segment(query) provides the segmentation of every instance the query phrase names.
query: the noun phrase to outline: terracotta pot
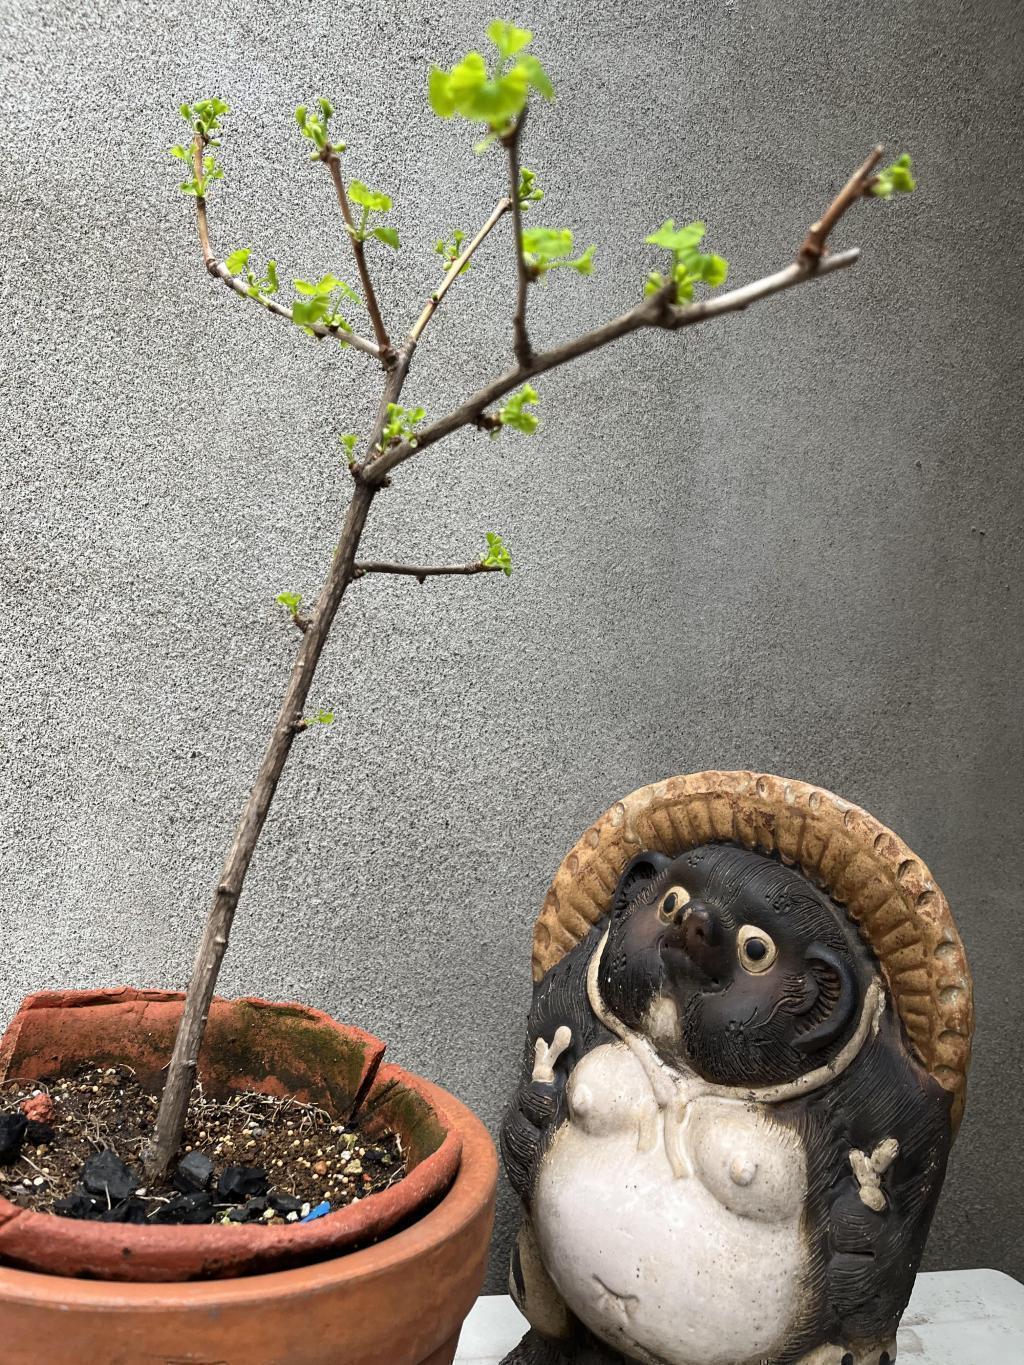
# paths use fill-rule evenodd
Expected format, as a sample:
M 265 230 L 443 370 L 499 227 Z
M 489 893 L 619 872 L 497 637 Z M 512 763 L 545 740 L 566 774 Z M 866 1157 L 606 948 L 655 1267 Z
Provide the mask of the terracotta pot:
M 12 1306 L 7 1287 L 18 1282 L 26 1324 L 57 1317 L 68 1323 L 68 1296 L 90 1322 L 98 1314 L 126 1321 L 122 1291 L 78 1284 L 67 1276 L 136 1282 L 123 1292 L 142 1318 L 155 1312 L 157 1301 L 139 1283 L 222 1278 L 311 1263 L 381 1237 L 428 1207 L 438 1254 L 444 1256 L 447 1225 L 480 1246 L 474 1254 L 464 1245 L 465 1271 L 452 1267 L 459 1303 L 468 1285 L 476 1293 L 491 1215 L 495 1158 L 478 1153 L 470 1187 L 459 1177 L 460 1198 L 449 1208 L 466 1132 L 489 1145 L 476 1120 L 450 1096 L 395 1066 L 381 1066 L 382 1043 L 307 1007 L 244 999 L 214 1002 L 198 1071 L 210 1094 L 245 1089 L 298 1096 L 346 1116 L 358 1102 L 375 1106 L 369 1132 L 386 1127 L 399 1131 L 411 1172 L 390 1188 L 311 1223 L 282 1227 L 140 1227 L 84 1222 L 26 1211 L 0 1199 L 0 1265 L 49 1272 L 44 1276 L 5 1271 L 0 1290 L 0 1322 L 6 1329 Z M 64 1075 L 84 1062 L 131 1065 L 143 1084 L 156 1084 L 182 1009 L 182 997 L 169 991 L 44 992 L 26 999 L 0 1044 L 0 1077 L 33 1080 Z M 287 1283 L 287 1317 L 300 1337 L 306 1311 L 297 1302 L 310 1292 L 322 1306 L 339 1298 L 351 1303 L 354 1283 L 381 1282 L 380 1258 L 390 1265 L 390 1241 L 383 1245 L 310 1270 L 311 1279 Z M 167 1302 L 188 1320 L 205 1305 L 211 1319 L 225 1320 L 222 1292 L 210 1284 L 178 1286 Z M 422 1361 L 425 1355 L 329 1354 L 329 1343 L 316 1343 L 321 1354 L 304 1355 L 280 1336 L 282 1354 L 257 1354 L 248 1346 L 246 1360 Z M 418 1253 L 412 1245 L 399 1256 L 402 1306 L 420 1270 L 403 1262 Z M 265 1274 L 238 1290 L 251 1315 L 260 1296 L 269 1293 Z M 134 1355 L 85 1354 L 86 1360 L 161 1360 L 161 1355 Z M 431 1271 L 425 1286 L 445 1298 L 447 1284 Z M 168 1335 L 168 1359 L 182 1354 L 182 1336 Z M 440 1316 L 454 1331 L 473 1294 L 455 1315 Z M 37 1351 L 19 1358 L 37 1361 L 65 1358 Z M 215 1360 L 241 1357 L 224 1355 L 230 1336 L 225 1336 Z M 431 1337 L 431 1351 L 446 1339 Z
M 482 1284 L 492 1223 L 497 1164 L 493 1144 L 482 1125 L 458 1100 L 423 1082 L 423 1094 L 445 1108 L 464 1145 L 459 1172 L 445 1197 L 410 1226 L 373 1246 L 322 1263 L 274 1273 L 206 1283 L 164 1284 L 100 1283 L 0 1268 L 0 1355 L 5 1365 L 264 1365 L 451 1365 L 462 1323 Z

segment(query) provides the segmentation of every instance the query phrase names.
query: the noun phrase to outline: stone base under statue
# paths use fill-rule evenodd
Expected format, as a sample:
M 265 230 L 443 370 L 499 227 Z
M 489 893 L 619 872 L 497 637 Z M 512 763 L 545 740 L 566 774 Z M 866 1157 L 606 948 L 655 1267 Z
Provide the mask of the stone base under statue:
M 633 1361 L 592 1337 L 584 1343 L 573 1342 L 570 1354 L 564 1354 L 555 1343 L 531 1330 L 517 1346 L 502 1360 L 501 1365 L 637 1365 Z M 794 1363 L 794 1365 L 893 1365 L 897 1357 L 896 1341 L 861 1349 L 848 1349 L 840 1345 L 826 1344 L 817 1347 Z M 730 1362 L 730 1365 L 760 1365 L 760 1362 Z M 658 1365 L 652 1358 L 645 1365 Z

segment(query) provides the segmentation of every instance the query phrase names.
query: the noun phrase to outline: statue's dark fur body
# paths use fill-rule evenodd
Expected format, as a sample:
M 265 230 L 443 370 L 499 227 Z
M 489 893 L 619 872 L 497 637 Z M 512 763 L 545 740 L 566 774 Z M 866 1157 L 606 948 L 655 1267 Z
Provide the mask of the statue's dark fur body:
M 867 984 L 878 971 L 872 955 L 843 911 L 793 870 L 768 857 L 725 845 L 708 845 L 671 862 L 659 854 L 639 856 L 624 872 L 610 914 L 536 985 L 529 1017 L 521 1080 L 502 1124 L 501 1146 L 508 1177 L 528 1210 L 538 1167 L 554 1132 L 566 1118 L 565 1081 L 582 1056 L 614 1038 L 593 1013 L 587 995 L 587 970 L 606 930 L 609 936 L 599 970 L 604 1007 L 630 1027 L 642 1032 L 645 1012 L 655 994 L 669 992 L 679 1003 L 682 1044 L 689 1067 L 718 1084 L 762 1086 L 789 1081 L 835 1058 L 857 1028 Z M 798 1133 L 806 1153 L 809 1179 L 802 1224 L 810 1253 L 804 1292 L 805 1309 L 785 1349 L 766 1365 L 791 1365 L 818 1343 L 832 1341 L 847 1349 L 892 1339 L 910 1294 L 944 1174 L 951 1138 L 949 1097 L 914 1059 L 889 999 L 878 1028 L 839 1076 L 804 1097 L 772 1105 L 772 1116 Z M 568 1338 L 554 1343 L 531 1331 L 505 1365 L 617 1365 L 625 1359 L 575 1323 Z M 715 945 L 694 944 L 695 957 L 668 949 L 652 916 L 667 887 L 684 884 L 697 907 L 706 907 Z M 729 953 L 739 924 L 764 925 L 778 946 L 777 970 L 768 977 L 729 976 Z M 869 1153 L 888 1137 L 899 1140 L 899 1155 L 882 1180 L 887 1206 L 880 1214 L 865 1206 L 849 1162 L 851 1148 Z M 535 1041 L 550 1041 L 561 1024 L 570 1027 L 573 1039 L 550 1084 L 532 1081 Z M 658 1043 L 668 1063 L 681 1061 Z

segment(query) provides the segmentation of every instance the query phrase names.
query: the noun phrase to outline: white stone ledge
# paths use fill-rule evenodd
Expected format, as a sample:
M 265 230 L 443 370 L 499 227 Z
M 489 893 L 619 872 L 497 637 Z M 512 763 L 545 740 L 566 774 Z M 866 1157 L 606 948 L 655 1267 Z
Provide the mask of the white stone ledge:
M 1024 1285 L 995 1270 L 974 1270 L 920 1274 L 898 1335 L 899 1365 L 1013 1365 L 1024 1365 Z M 490 1296 L 479 1299 L 464 1326 L 455 1365 L 497 1365 L 503 1355 L 517 1343 L 526 1329 L 525 1321 L 507 1296 Z

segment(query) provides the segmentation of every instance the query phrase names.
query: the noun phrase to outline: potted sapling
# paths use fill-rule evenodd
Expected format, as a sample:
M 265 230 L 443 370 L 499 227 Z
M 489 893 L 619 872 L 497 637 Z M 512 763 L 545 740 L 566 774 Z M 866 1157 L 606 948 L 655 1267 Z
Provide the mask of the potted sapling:
M 383 1044 L 352 1021 L 334 1021 L 309 1003 L 219 998 L 215 988 L 250 871 L 285 766 L 335 718 L 314 700 L 317 669 L 329 641 L 345 633 L 342 604 L 371 575 L 397 575 L 410 583 L 474 576 L 500 584 L 512 571 L 511 552 L 499 530 L 480 527 L 480 546 L 459 562 L 368 559 L 360 549 L 379 500 L 401 498 L 408 466 L 430 463 L 439 445 L 467 428 L 504 445 L 536 437 L 544 377 L 632 334 L 689 333 L 783 293 L 850 269 L 858 250 L 831 248 L 846 213 L 914 186 L 906 156 L 884 166 L 881 147 L 870 152 L 784 260 L 759 278 L 733 285 L 724 258 L 708 247 L 705 224 L 679 218 L 686 187 L 636 248 L 635 300 L 624 313 L 546 349 L 533 344 L 530 302 L 551 272 L 568 271 L 584 289 L 599 264 L 572 227 L 547 218 L 542 184 L 522 159 L 527 132 L 539 131 L 555 91 L 526 30 L 495 20 L 482 47 L 449 69 L 424 71 L 424 95 L 439 118 L 468 123 L 467 153 L 502 159 L 504 190 L 470 230 L 440 234 L 438 280 L 428 295 L 389 313 L 379 301 L 374 279 L 382 257 L 401 248 L 401 218 L 382 168 L 345 143 L 343 122 L 325 95 L 296 110 L 291 126 L 296 151 L 308 153 L 313 189 L 337 212 L 338 250 L 316 278 L 292 280 L 283 263 L 217 237 L 214 212 L 220 181 L 231 169 L 230 108 L 219 96 L 190 99 L 179 110 L 186 136 L 173 149 L 209 283 L 266 314 L 268 327 L 300 327 L 320 364 L 342 363 L 341 383 L 376 394 L 376 416 L 366 431 L 341 433 L 338 498 L 342 526 L 319 585 L 281 585 L 281 700 L 215 883 L 186 990 L 44 990 L 24 1000 L 0 1047 L 0 1310 L 7 1362 L 164 1359 L 447 1365 L 483 1276 L 497 1178 L 493 1144 L 477 1119 L 442 1089 L 383 1060 Z M 445 413 L 424 410 L 430 372 L 446 358 L 428 344 L 439 310 L 461 307 L 471 330 L 476 277 L 503 256 L 511 259 L 507 356 L 498 357 L 493 376 Z M 253 928 L 261 906 L 246 904 Z

